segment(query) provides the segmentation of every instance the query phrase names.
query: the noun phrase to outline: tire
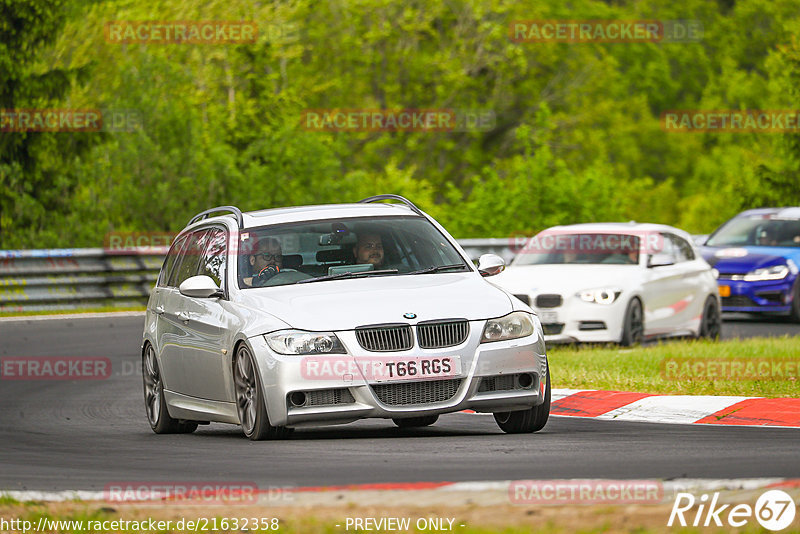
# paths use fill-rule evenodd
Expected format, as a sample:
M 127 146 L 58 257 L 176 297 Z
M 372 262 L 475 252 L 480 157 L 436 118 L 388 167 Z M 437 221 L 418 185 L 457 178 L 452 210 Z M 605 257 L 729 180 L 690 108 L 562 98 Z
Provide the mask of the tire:
M 245 436 L 254 441 L 269 439 L 281 439 L 289 436 L 294 429 L 272 426 L 269 421 L 261 381 L 254 362 L 253 357 L 246 345 L 241 344 L 236 351 L 233 364 L 234 387 L 236 394 L 237 411 Z
M 713 296 L 709 296 L 705 302 L 698 337 L 698 339 L 719 340 L 721 332 L 721 315 L 717 299 Z
M 800 277 L 798 277 L 794 284 L 793 293 L 793 298 L 791 311 L 789 316 L 791 321 L 796 322 L 800 322 Z
M 549 367 L 548 367 L 546 378 L 546 385 L 544 402 L 527 410 L 508 412 L 502 412 L 494 413 L 495 420 L 499 427 L 503 432 L 511 434 L 536 432 L 542 429 L 546 424 L 549 417 L 551 398 L 551 391 Z
M 435 424 L 440 416 L 436 415 L 433 415 L 431 416 L 424 416 L 408 418 L 391 419 L 399 428 L 416 428 L 429 426 Z
M 641 301 L 637 298 L 633 298 L 628 304 L 624 318 L 624 323 L 622 336 L 620 341 L 620 345 L 625 346 L 632 346 L 640 344 L 643 340 L 644 336 L 644 319 Z
M 198 426 L 197 422 L 174 419 L 169 415 L 163 391 L 163 382 L 154 349 L 148 342 L 143 353 L 142 369 L 145 406 L 147 418 L 153 431 L 157 434 L 182 433 L 192 433 Z

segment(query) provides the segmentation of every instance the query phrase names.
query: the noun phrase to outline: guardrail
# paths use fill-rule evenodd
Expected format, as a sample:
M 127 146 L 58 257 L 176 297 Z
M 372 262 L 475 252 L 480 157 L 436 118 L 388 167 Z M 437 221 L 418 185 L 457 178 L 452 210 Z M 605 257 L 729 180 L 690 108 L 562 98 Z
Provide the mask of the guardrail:
M 98 248 L 82 249 L 0 250 L 0 312 L 19 312 L 56 310 L 78 310 L 84 308 L 113 307 L 127 308 L 144 306 L 153 287 L 167 251 L 167 247 L 148 247 L 121 251 Z M 509 262 L 514 257 L 508 238 L 495 239 L 464 239 L 458 241 L 472 259 L 476 259 L 482 254 L 491 252 L 499 255 Z

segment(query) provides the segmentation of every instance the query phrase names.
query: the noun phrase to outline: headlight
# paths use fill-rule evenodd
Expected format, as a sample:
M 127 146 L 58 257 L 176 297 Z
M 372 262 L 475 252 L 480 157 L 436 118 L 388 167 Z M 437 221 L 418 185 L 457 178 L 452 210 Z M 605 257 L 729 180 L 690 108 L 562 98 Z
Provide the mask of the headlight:
M 786 265 L 776 265 L 771 267 L 755 269 L 744 276 L 744 281 L 759 281 L 780 280 L 786 277 L 789 272 L 789 267 Z
M 617 288 L 600 288 L 596 289 L 592 289 L 582 291 L 577 294 L 582 301 L 609 305 L 616 301 L 622 292 L 622 290 Z
M 509 340 L 525 337 L 533 334 L 535 330 L 533 321 L 530 314 L 523 312 L 514 312 L 501 318 L 488 320 L 481 337 L 481 343 Z
M 309 332 L 297 330 L 285 330 L 267 334 L 264 336 L 270 348 L 279 354 L 292 355 L 325 354 L 345 354 L 346 351 L 336 335 L 331 332 Z

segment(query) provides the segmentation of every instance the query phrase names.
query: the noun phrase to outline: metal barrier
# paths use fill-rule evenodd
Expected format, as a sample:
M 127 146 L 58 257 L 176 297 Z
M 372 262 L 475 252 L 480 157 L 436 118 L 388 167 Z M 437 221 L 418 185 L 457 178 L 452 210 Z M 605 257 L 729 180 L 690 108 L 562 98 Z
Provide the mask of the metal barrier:
M 87 249 L 5 250 L 0 250 L 0 312 L 19 312 L 55 310 L 78 310 L 84 308 L 116 307 L 125 308 L 144 306 L 153 287 L 167 251 L 167 247 L 148 247 L 121 251 L 98 248 Z M 476 259 L 482 254 L 491 252 L 499 255 L 509 262 L 514 257 L 508 238 L 498 239 L 464 239 L 458 241 L 472 259 Z

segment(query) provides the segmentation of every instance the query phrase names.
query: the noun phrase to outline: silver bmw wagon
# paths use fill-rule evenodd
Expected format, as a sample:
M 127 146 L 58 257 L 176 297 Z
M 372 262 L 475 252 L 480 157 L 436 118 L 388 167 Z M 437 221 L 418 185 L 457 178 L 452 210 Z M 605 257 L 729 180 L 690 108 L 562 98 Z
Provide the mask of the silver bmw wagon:
M 240 425 L 251 440 L 287 437 L 295 427 L 346 423 L 365 418 L 385 418 L 404 428 L 433 425 L 441 414 L 466 410 L 493 413 L 499 428 L 508 433 L 535 432 L 546 426 L 550 408 L 550 379 L 541 323 L 526 304 L 483 279 L 503 271 L 503 259 L 489 253 L 481 257 L 476 268 L 461 247 L 438 223 L 405 198 L 395 195 L 381 195 L 350 204 L 292 207 L 243 213 L 230 205 L 197 214 L 173 241 L 148 302 L 142 345 L 144 395 L 147 418 L 155 433 L 189 433 L 202 424 L 220 422 Z

